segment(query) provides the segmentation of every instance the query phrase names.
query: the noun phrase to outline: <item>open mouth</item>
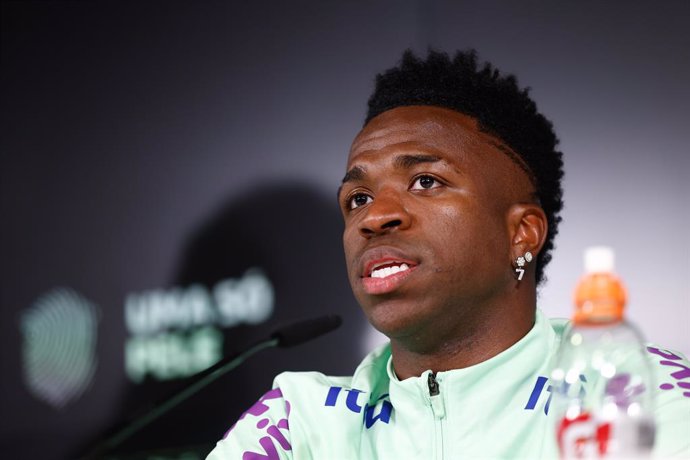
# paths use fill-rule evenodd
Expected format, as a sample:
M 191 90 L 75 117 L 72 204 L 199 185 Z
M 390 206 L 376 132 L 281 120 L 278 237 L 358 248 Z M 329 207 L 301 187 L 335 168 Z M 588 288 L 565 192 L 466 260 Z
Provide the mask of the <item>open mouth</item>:
M 396 274 L 408 271 L 416 267 L 417 263 L 404 256 L 391 254 L 389 255 L 381 255 L 378 257 L 374 257 L 364 266 L 363 278 L 378 278 L 376 279 L 386 278 Z
M 404 262 L 385 262 L 387 263 L 375 264 L 372 268 L 369 277 L 374 278 L 385 278 L 392 275 L 409 270 L 410 266 Z
M 362 277 L 362 285 L 365 292 L 371 295 L 379 295 L 391 293 L 401 287 L 406 280 L 418 265 L 408 260 L 387 258 L 374 261 L 370 264 L 365 272 L 366 275 Z

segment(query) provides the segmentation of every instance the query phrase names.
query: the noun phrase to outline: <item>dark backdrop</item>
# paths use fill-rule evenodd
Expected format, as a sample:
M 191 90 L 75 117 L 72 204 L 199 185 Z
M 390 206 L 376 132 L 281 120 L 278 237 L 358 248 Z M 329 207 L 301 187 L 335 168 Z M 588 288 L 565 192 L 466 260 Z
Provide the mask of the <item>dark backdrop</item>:
M 154 291 L 168 292 L 198 284 L 210 290 L 221 279 L 238 279 L 251 267 L 261 268 L 275 289 L 273 316 L 257 324 L 221 328 L 225 355 L 289 320 L 326 313 L 340 313 L 347 320 L 341 330 L 297 349 L 265 352 L 126 443 L 121 452 L 176 448 L 169 458 L 180 458 L 180 452 L 209 449 L 243 409 L 270 387 L 271 377 L 281 370 L 315 369 L 331 373 L 349 373 L 376 338 L 365 325 L 346 283 L 340 240 L 341 223 L 334 198 L 351 140 L 361 125 L 374 74 L 394 64 L 405 47 L 424 52 L 429 44 L 447 50 L 472 47 L 529 86 L 542 111 L 554 121 L 566 156 L 566 209 L 561 233 L 539 304 L 550 314 L 568 315 L 570 290 L 581 269 L 580 254 L 586 245 L 606 243 L 616 247 L 621 273 L 631 286 L 631 315 L 653 341 L 688 352 L 690 259 L 686 241 L 689 163 L 686 144 L 689 68 L 688 3 L 683 1 L 649 2 L 378 1 L 332 2 L 303 0 L 287 2 L 100 2 L 72 1 L 2 2 L 0 166 L 0 413 L 0 450 L 6 458 L 69 458 L 137 408 L 177 388 L 186 379 L 130 381 L 125 372 L 125 347 L 130 334 L 124 317 L 127 296 Z M 96 315 L 93 374 L 81 392 L 59 408 L 29 390 L 25 358 L 34 340 L 22 321 L 33 307 L 48 305 L 43 294 L 73 292 L 92 305 Z M 69 317 L 47 318 L 38 334 L 46 345 L 74 339 Z

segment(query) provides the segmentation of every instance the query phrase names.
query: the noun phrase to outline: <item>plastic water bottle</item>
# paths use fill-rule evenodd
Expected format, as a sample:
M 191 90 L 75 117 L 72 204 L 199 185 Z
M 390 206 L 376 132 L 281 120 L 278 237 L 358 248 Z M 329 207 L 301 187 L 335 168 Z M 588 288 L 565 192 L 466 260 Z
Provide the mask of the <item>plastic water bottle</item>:
M 637 459 L 649 457 L 654 443 L 654 431 L 652 389 L 654 388 L 651 369 L 645 355 L 642 337 L 635 327 L 625 320 L 623 313 L 627 298 L 626 290 L 621 280 L 613 273 L 614 253 L 609 247 L 592 247 L 585 251 L 585 274 L 579 281 L 574 294 L 575 310 L 572 322 L 564 335 L 551 378 L 553 393 L 552 416 L 555 423 L 555 433 L 561 457 L 565 459 Z

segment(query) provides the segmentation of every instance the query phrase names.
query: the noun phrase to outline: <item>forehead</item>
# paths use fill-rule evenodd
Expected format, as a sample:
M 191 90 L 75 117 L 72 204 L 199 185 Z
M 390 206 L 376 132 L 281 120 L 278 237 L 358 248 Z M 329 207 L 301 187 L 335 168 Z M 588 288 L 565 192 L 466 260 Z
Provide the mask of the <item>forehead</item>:
M 397 151 L 411 151 L 422 150 L 442 155 L 447 160 L 468 160 L 472 152 L 472 157 L 483 156 L 480 152 L 494 150 L 504 156 L 499 150 L 506 147 L 500 140 L 480 130 L 477 121 L 471 117 L 449 109 L 431 106 L 405 106 L 389 110 L 372 119 L 355 138 L 349 153 L 348 166 L 356 161 L 376 159 L 377 154 L 393 149 Z

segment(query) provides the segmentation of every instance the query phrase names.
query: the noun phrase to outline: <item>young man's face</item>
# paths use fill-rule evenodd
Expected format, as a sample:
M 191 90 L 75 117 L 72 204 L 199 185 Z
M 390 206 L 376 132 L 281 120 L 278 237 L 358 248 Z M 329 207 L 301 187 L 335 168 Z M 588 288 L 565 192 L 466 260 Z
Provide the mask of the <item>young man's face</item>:
M 507 213 L 512 203 L 529 200 L 531 187 L 527 177 L 499 147 L 500 141 L 479 130 L 474 119 L 449 109 L 427 106 L 410 106 L 392 109 L 377 116 L 362 130 L 353 142 L 339 199 L 345 222 L 343 238 L 348 274 L 353 291 L 369 320 L 377 329 L 392 338 L 412 338 L 427 334 L 454 334 L 468 322 L 476 324 L 484 308 L 493 308 L 515 285 L 510 248 L 511 241 Z

